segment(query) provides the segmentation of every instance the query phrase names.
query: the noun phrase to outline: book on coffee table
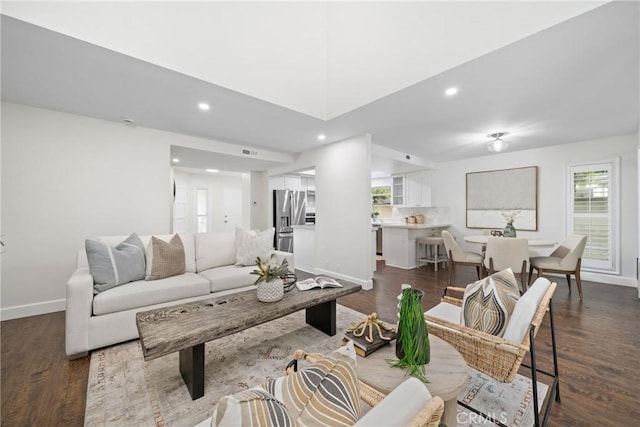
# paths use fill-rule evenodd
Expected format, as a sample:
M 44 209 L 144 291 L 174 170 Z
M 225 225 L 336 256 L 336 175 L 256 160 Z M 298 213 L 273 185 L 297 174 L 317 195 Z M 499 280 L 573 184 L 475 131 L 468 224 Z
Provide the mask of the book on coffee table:
M 353 335 L 353 332 L 345 332 L 343 340 L 345 343 L 349 340 L 353 341 L 356 354 L 361 357 L 366 357 L 380 348 L 394 341 L 396 337 L 396 332 L 394 332 L 383 330 L 383 336 L 392 338 L 389 340 L 383 340 L 379 335 L 377 330 L 374 326 L 373 335 L 373 342 L 368 342 L 365 337 L 368 333 L 367 331 L 363 336 L 359 337 Z
M 335 280 L 329 277 L 323 276 L 318 276 L 318 277 L 306 279 L 301 281 L 296 282 L 296 286 L 298 290 L 303 291 L 312 289 L 317 288 L 321 289 L 328 288 L 333 288 L 344 287 Z

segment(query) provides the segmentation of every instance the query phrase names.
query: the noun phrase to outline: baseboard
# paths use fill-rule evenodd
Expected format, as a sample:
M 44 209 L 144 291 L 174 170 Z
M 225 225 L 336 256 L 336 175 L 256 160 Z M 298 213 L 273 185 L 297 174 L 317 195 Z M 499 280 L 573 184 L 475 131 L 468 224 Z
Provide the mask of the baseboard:
M 58 299 L 60 300 L 55 300 L 9 307 L 7 307 L 0 309 L 0 321 L 8 320 L 25 317 L 66 310 L 66 299 Z
M 373 279 L 366 280 L 360 279 L 350 276 L 346 275 L 336 272 L 315 267 L 316 273 L 313 274 L 322 274 L 347 281 L 353 283 L 361 285 L 363 290 L 369 290 L 373 289 Z
M 318 272 L 314 269 L 300 268 L 296 266 L 295 269 L 295 270 L 299 270 L 313 275 L 318 275 Z
M 635 278 L 623 276 L 611 275 L 599 273 L 581 271 L 580 276 L 583 281 L 595 282 L 599 283 L 610 284 L 620 286 L 631 287 L 638 288 L 638 282 Z M 553 273 L 546 273 L 545 271 L 544 275 L 547 276 L 565 277 L 565 274 Z M 572 283 L 575 279 L 572 274 Z M 534 277 L 536 277 L 536 273 L 534 271 Z

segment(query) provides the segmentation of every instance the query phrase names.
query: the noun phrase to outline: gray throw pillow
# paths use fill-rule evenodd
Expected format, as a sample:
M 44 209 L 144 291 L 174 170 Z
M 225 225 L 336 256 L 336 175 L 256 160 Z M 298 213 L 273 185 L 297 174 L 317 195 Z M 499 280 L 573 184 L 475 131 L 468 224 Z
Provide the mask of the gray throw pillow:
M 84 242 L 87 254 L 90 271 L 94 280 L 94 295 L 119 285 L 133 281 L 142 280 L 145 278 L 145 255 L 144 246 L 141 240 L 135 232 L 117 246 L 112 247 L 96 241 L 88 239 Z

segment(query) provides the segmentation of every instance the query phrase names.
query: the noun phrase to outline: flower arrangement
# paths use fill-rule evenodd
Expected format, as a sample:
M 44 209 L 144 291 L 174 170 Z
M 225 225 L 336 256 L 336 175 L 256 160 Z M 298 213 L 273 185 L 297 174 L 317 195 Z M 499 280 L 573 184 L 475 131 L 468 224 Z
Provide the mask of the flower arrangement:
M 506 221 L 507 223 L 512 224 L 515 220 L 515 219 L 521 212 L 521 210 L 513 210 L 515 211 L 506 212 L 502 212 L 501 214 Z
M 271 257 L 270 261 L 264 261 L 259 257 L 257 257 L 256 262 L 257 269 L 252 271 L 250 274 L 254 274 L 259 276 L 254 283 L 254 285 L 258 285 L 263 282 L 269 282 L 274 279 L 279 278 L 289 272 L 289 268 L 288 263 L 286 259 L 280 264 L 276 263 L 275 257 Z

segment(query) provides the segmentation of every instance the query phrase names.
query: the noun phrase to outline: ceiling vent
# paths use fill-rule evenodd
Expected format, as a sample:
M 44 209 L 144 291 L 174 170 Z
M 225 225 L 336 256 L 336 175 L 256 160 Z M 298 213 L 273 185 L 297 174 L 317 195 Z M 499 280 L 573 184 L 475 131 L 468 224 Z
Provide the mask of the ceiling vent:
M 243 155 L 253 156 L 257 156 L 258 154 L 258 152 L 257 151 L 253 151 L 246 149 L 242 149 L 241 151 Z

